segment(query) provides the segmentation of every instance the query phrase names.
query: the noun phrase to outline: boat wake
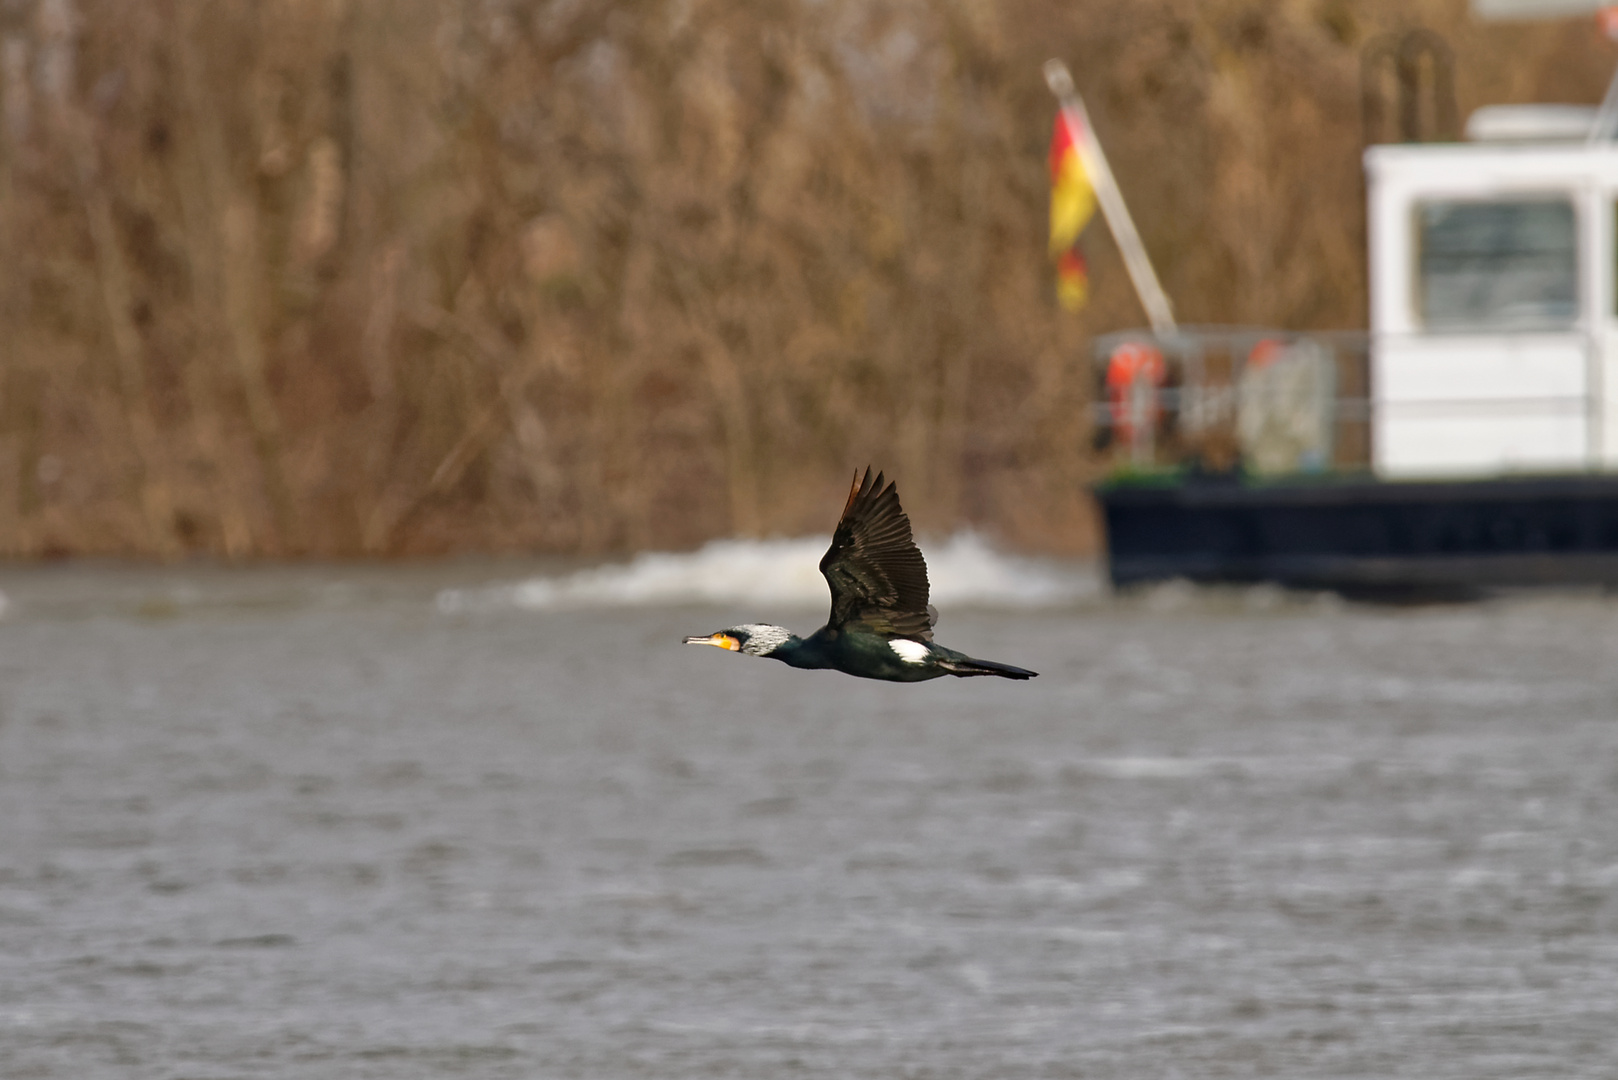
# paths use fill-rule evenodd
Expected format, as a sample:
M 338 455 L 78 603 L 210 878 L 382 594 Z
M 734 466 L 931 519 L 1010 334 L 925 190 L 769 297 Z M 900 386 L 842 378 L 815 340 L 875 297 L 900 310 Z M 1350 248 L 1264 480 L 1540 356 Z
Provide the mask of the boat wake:
M 435 598 L 439 611 L 453 613 L 513 607 L 526 610 L 667 605 L 765 605 L 818 608 L 828 603 L 827 583 L 817 569 L 826 544 L 824 537 L 757 541 L 720 540 L 691 553 L 645 553 L 626 563 L 600 566 L 561 576 L 532 578 L 518 583 L 475 589 L 444 589 Z M 966 533 L 926 548 L 932 603 L 946 609 L 967 607 L 1029 609 L 1067 606 L 1102 595 L 1101 577 L 1092 565 L 1012 556 L 997 552 L 975 535 Z

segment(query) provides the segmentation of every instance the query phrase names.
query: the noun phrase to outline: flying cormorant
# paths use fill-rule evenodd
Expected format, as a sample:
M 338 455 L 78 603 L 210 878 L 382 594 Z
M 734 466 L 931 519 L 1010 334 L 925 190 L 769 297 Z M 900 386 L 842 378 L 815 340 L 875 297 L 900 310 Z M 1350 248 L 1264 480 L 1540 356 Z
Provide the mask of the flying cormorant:
M 910 522 L 899 503 L 895 485 L 867 468 L 862 482 L 858 473 L 829 548 L 818 566 L 830 585 L 832 604 L 828 623 L 805 640 L 782 627 L 769 624 L 743 624 L 706 636 L 685 637 L 686 644 L 705 644 L 782 661 L 800 669 L 834 669 L 859 677 L 902 682 L 922 681 L 943 676 L 997 676 L 1025 681 L 1038 673 L 1018 667 L 972 658 L 932 642 L 936 612 L 930 605 L 925 561 L 913 539 Z

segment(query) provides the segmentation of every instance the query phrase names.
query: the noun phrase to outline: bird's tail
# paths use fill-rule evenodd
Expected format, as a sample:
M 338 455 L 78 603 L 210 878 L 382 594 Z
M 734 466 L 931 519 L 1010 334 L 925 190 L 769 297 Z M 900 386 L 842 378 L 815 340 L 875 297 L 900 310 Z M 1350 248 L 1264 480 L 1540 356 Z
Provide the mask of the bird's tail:
M 1010 665 L 967 657 L 961 656 L 940 661 L 940 667 L 956 677 L 995 676 L 1019 680 L 1026 680 L 1037 676 L 1037 672 Z

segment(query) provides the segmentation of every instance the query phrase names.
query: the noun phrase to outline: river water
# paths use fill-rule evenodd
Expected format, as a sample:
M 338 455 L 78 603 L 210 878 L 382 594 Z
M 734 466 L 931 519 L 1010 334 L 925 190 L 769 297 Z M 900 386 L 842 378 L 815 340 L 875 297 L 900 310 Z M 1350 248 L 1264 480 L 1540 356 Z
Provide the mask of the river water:
M 528 566 L 223 570 L 63 566 L 0 570 L 0 1074 L 17 1078 L 433 1077 L 614 1078 L 955 1077 L 1598 1077 L 1618 1071 L 1618 601 L 1598 596 L 1523 596 L 1464 606 L 1387 609 L 1268 592 L 1166 589 L 1115 599 L 1059 569 L 1009 569 L 1027 588 L 945 607 L 938 638 L 956 649 L 1040 670 L 1037 681 L 951 680 L 895 687 L 679 645 L 680 636 L 767 617 L 810 631 L 821 611 L 740 594 L 697 606 L 599 595 Z

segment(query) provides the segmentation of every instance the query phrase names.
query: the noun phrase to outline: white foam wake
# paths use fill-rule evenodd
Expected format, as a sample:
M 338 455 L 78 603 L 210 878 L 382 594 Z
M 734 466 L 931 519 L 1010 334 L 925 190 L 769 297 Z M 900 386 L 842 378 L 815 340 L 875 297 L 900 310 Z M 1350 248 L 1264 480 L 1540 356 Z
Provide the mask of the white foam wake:
M 532 610 L 578 607 L 661 605 L 762 605 L 813 608 L 828 604 L 827 584 L 817 569 L 827 541 L 821 537 L 759 541 L 717 540 L 692 553 L 645 553 L 624 564 L 605 565 L 562 576 L 535 578 L 511 585 L 476 590 L 450 589 L 438 593 L 437 606 L 444 613 L 509 606 Z M 1097 572 L 1089 566 L 1011 556 L 996 552 L 974 534 L 959 534 L 941 545 L 929 545 L 926 552 L 933 604 L 943 607 L 1026 608 L 1064 606 L 1100 593 Z

